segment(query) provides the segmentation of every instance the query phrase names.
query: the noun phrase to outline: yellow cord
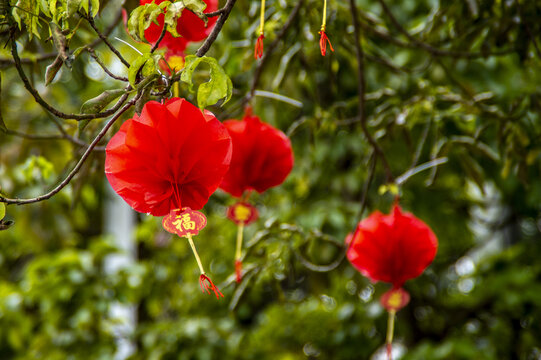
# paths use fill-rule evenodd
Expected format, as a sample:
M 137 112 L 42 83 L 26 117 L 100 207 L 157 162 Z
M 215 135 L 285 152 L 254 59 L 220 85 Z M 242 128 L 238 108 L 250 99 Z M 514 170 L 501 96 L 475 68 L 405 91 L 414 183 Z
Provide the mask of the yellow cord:
M 180 84 L 178 81 L 173 84 L 173 96 L 175 97 L 179 97 L 180 95 Z
M 198 265 L 200 269 L 201 274 L 205 274 L 202 263 L 195 247 L 191 234 L 187 234 L 187 236 L 188 240 L 193 252 L 196 259 Z
M 388 347 L 391 346 L 393 340 L 394 330 L 395 319 L 396 311 L 394 310 L 390 310 L 389 313 L 387 328 L 386 343 Z
M 238 260 L 242 259 L 241 258 L 242 252 L 243 232 L 244 226 L 244 222 L 240 222 L 240 223 L 238 226 L 237 236 L 236 251 L 235 259 Z
M 260 20 L 260 24 L 259 35 L 263 35 L 264 33 L 264 25 L 265 17 L 264 19 L 265 13 L 265 0 L 261 0 Z
M 327 0 L 324 0 L 323 17 L 322 23 L 321 30 L 322 31 L 324 32 L 326 28 L 326 22 L 327 4 Z

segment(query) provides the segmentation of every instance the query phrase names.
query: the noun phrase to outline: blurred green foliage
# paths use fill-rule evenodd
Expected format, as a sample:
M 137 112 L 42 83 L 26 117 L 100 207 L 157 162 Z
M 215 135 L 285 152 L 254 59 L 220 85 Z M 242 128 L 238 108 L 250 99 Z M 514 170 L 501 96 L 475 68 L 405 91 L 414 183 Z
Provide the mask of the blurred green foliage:
M 161 228 L 161 220 L 137 213 L 137 261 L 114 274 L 105 270 L 107 256 L 121 252 L 104 229 L 105 185 L 103 152 L 96 151 L 66 188 L 49 200 L 30 205 L 0 207 L 0 359 L 113 359 L 117 350 L 118 321 L 110 310 L 119 305 L 133 306 L 138 318 L 133 333 L 121 334 L 136 346 L 130 359 L 369 359 L 385 342 L 386 315 L 377 300 L 388 288 L 386 284 L 372 284 L 343 259 L 343 238 L 372 210 L 388 211 L 394 196 L 377 191 L 392 184 L 363 132 L 358 116 L 358 68 L 349 1 L 329 1 L 327 33 L 336 51 L 322 58 L 317 44 L 323 1 L 306 0 L 292 25 L 269 56 L 255 90 L 264 90 L 249 101 L 258 116 L 290 135 L 295 153 L 295 168 L 284 184 L 252 198 L 262 218 L 245 229 L 245 278 L 238 286 L 234 281 L 235 225 L 225 218 L 226 207 L 235 201 L 219 190 L 204 209 L 209 225 L 195 240 L 204 263 L 226 297 L 222 301 L 200 293 L 196 264 L 186 240 L 172 237 Z M 379 0 L 356 0 L 363 39 L 367 128 L 380 145 L 395 178 L 404 180 L 399 185 L 402 206 L 429 224 L 440 239 L 438 256 L 425 273 L 404 286 L 412 295 L 411 303 L 399 312 L 395 337 L 405 359 L 541 359 L 541 217 L 541 125 L 540 121 L 541 77 L 541 4 L 537 1 L 465 0 L 388 0 L 384 2 L 402 28 L 395 25 Z M 43 110 L 26 91 L 12 63 L 9 46 L 0 48 L 1 118 L 10 132 L 0 132 L 0 192 L 8 197 L 31 197 L 43 194 L 64 178 L 82 154 L 82 147 L 62 139 L 35 139 L 59 132 L 58 125 L 79 141 L 90 142 L 105 122 L 102 118 L 81 126 L 76 121 L 57 119 Z M 35 36 L 30 40 L 24 29 L 15 33 L 29 79 L 47 101 L 68 113 L 77 113 L 83 103 L 123 84 L 109 78 L 87 52 L 81 52 L 68 69 L 65 65 L 46 88 L 46 69 L 58 52 L 48 39 L 47 26 L 28 18 Z M 238 2 L 208 55 L 215 57 L 233 82 L 233 98 L 227 105 L 210 107 L 221 119 L 242 117 L 245 95 L 250 92 L 258 63 L 253 57 L 260 1 Z M 272 43 L 295 6 L 295 2 L 267 0 L 265 45 Z M 96 39 L 93 30 L 70 12 L 64 27 L 76 30 L 69 42 L 72 51 Z M 120 22 L 110 36 L 111 42 L 132 65 L 140 55 L 113 37 L 118 36 L 147 54 L 150 46 L 133 42 Z M 102 30 L 118 19 L 119 3 L 102 1 L 96 23 Z M 128 71 L 102 43 L 95 52 L 117 74 L 128 77 Z M 408 177 L 408 170 L 442 157 L 447 161 Z M 208 68 L 193 72 L 194 83 L 208 82 Z M 196 102 L 185 83 L 180 85 L 180 95 Z M 9 34 L 0 26 L 0 40 L 7 43 Z M 186 54 L 193 54 L 199 45 L 192 44 Z M 285 96 L 288 102 L 277 100 L 275 94 Z

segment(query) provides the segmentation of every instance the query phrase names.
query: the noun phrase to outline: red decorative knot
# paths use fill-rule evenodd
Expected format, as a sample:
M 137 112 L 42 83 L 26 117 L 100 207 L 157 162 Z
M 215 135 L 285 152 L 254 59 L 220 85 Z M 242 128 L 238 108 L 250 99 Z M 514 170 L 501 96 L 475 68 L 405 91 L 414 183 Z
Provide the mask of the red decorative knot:
M 240 260 L 236 260 L 235 262 L 235 266 L 236 282 L 239 283 L 241 282 L 242 278 L 242 261 Z
M 205 274 L 204 273 L 200 275 L 199 281 L 201 289 L 203 293 L 207 292 L 207 294 L 211 294 L 211 290 L 216 295 L 217 299 L 224 296 L 221 292 L 214 284 L 210 278 Z
M 437 239 L 430 227 L 410 213 L 403 213 L 399 206 L 395 205 L 390 215 L 383 215 L 378 210 L 359 223 L 353 235 L 349 235 L 346 240 L 349 245 L 347 252 L 348 259 L 363 275 L 375 282 L 380 281 L 391 283 L 394 288 L 399 288 L 408 280 L 419 276 L 433 260 L 436 254 L 438 245 Z
M 327 48 L 327 42 L 329 46 L 331 51 L 334 52 L 334 50 L 330 41 L 330 40 L 323 29 L 320 32 L 319 30 L 320 38 L 319 44 L 321 53 L 322 56 L 326 56 Z
M 402 288 L 394 288 L 381 295 L 380 302 L 385 309 L 390 312 L 397 312 L 407 305 L 410 301 L 410 297 L 409 293 Z
M 247 225 L 257 220 L 258 216 L 258 212 L 256 208 L 248 203 L 242 202 L 238 202 L 228 208 L 227 213 L 227 217 L 238 225 L 242 223 L 242 224 Z
M 257 59 L 261 58 L 263 55 L 264 45 L 263 41 L 264 39 L 264 35 L 262 34 L 257 38 L 254 50 L 254 58 Z
M 207 220 L 204 214 L 198 211 L 191 210 L 190 208 L 181 209 L 170 210 L 172 211 L 162 219 L 162 224 L 165 230 L 171 233 L 176 234 L 180 237 L 184 237 L 197 235 L 207 224 Z

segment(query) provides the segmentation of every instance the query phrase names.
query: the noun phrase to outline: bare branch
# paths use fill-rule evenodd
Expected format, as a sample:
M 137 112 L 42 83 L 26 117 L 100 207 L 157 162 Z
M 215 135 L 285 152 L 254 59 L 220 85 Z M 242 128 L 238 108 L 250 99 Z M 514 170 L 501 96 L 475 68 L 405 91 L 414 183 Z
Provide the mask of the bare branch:
M 152 47 L 150 51 L 150 53 L 154 53 L 154 52 L 159 46 L 159 45 L 163 39 L 167 31 L 167 26 L 164 22 L 164 26 L 160 35 L 156 42 Z
M 196 54 L 198 57 L 202 57 L 207 53 L 211 46 L 214 42 L 219 34 L 225 22 L 229 16 L 237 0 L 227 0 L 227 2 L 222 9 L 222 13 L 220 14 L 218 19 L 213 30 L 210 34 L 205 41 L 197 51 Z
M 366 86 L 364 72 L 364 53 L 361 41 L 360 27 L 356 9 L 355 0 L 349 0 L 352 15 L 354 31 L 355 46 L 358 68 L 358 92 L 359 96 L 358 109 L 358 115 L 362 130 L 368 141 L 374 150 L 377 156 L 381 159 L 386 175 L 387 182 L 392 182 L 394 178 L 393 177 L 392 172 L 382 149 L 378 143 L 370 133 L 367 127 L 367 121 L 365 112 L 366 92 Z
M 130 66 L 129 62 L 127 62 L 117 49 L 109 42 L 106 35 L 100 32 L 95 23 L 93 18 L 89 15 L 86 19 L 99 37 L 109 48 L 118 58 L 128 69 Z
M 107 75 L 116 80 L 126 82 L 130 81 L 126 77 L 118 76 L 112 73 L 101 60 L 93 48 L 87 47 L 86 50 L 95 61 L 97 62 Z
M 59 192 L 67 185 L 68 185 L 73 178 L 79 171 L 98 143 L 121 115 L 134 105 L 140 96 L 138 95 L 131 100 L 122 107 L 106 124 L 94 139 L 67 177 L 53 189 L 47 193 L 37 197 L 25 199 L 14 198 L 14 199 L 7 198 L 0 196 L 0 202 L 8 204 L 15 204 L 19 205 L 39 202 L 50 198 Z
M 20 60 L 18 53 L 17 46 L 14 39 L 11 40 L 11 51 L 19 76 L 23 82 L 25 87 L 39 104 L 52 114 L 63 119 L 86 120 L 101 118 L 109 116 L 115 113 L 122 105 L 128 97 L 128 93 L 126 93 L 120 97 L 119 101 L 111 108 L 102 112 L 94 114 L 67 114 L 55 108 L 46 102 L 32 85 L 24 72 Z M 130 87 L 126 90 L 129 91 Z
M 400 46 L 407 47 L 416 47 L 424 50 L 435 56 L 448 56 L 458 58 L 473 58 L 486 57 L 494 55 L 505 55 L 514 52 L 516 49 L 507 49 L 490 52 L 480 52 L 460 51 L 441 49 L 419 40 L 412 36 L 398 21 L 384 0 L 378 0 L 383 10 L 391 22 L 399 32 L 403 34 L 409 41 L 409 44 L 396 39 L 389 35 L 377 31 L 378 35 L 385 37 L 388 40 Z M 371 29 L 371 31 L 376 32 L 375 30 Z

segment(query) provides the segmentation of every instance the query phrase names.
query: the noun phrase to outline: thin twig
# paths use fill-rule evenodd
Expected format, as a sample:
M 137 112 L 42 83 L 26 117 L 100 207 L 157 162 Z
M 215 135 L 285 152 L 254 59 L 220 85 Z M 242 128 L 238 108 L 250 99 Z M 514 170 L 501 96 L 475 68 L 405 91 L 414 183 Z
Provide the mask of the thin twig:
M 61 133 L 59 134 L 30 134 L 22 132 L 16 130 L 6 129 L 5 134 L 19 137 L 30 140 L 42 141 L 53 140 L 66 140 L 72 142 L 72 143 L 81 147 L 89 147 L 90 145 L 80 140 L 70 136 Z M 92 150 L 97 151 L 103 151 L 106 149 L 103 147 L 99 147 L 97 146 Z
M 90 55 L 100 66 L 108 76 L 116 80 L 127 82 L 129 81 L 128 78 L 116 75 L 111 72 L 101 60 L 97 54 L 96 54 L 94 49 L 92 48 L 87 47 L 86 50 Z
M 274 41 L 268 46 L 255 71 L 252 82 L 249 94 L 247 96 L 245 103 L 249 101 L 254 95 L 255 90 L 258 85 L 260 79 L 267 61 L 270 57 L 291 26 L 295 23 L 295 20 L 300 10 L 304 3 L 304 0 L 299 0 L 286 21 L 277 35 Z
M 52 114 L 63 119 L 86 120 L 102 118 L 112 115 L 119 109 L 126 100 L 128 96 L 128 92 L 120 97 L 119 101 L 111 108 L 102 112 L 94 114 L 67 114 L 55 108 L 46 102 L 32 85 L 27 77 L 21 64 L 17 49 L 17 46 L 14 39 L 12 39 L 11 50 L 12 55 L 15 62 L 15 66 L 22 81 L 25 87 L 39 104 Z
M 222 9 L 218 9 L 217 11 L 206 13 L 204 14 L 208 17 L 213 17 L 221 15 L 225 10 L 225 8 L 220 8 Z
M 116 48 L 109 42 L 107 38 L 104 34 L 100 32 L 95 23 L 93 18 L 89 16 L 90 17 L 86 17 L 86 19 L 99 37 L 109 48 L 118 58 L 128 69 L 130 67 L 130 63 L 125 60 L 124 58 Z
M 150 51 L 150 53 L 154 53 L 154 52 L 159 46 L 159 45 L 165 36 L 165 35 L 167 31 L 167 26 L 164 22 L 164 26 L 160 35 L 158 39 L 154 45 L 152 47 Z
M 349 0 L 353 23 L 356 55 L 358 67 L 358 82 L 357 80 L 359 101 L 358 104 L 358 115 L 362 131 L 370 144 L 373 148 L 377 156 L 381 159 L 386 175 L 387 182 L 393 182 L 393 177 L 392 172 L 384 153 L 381 147 L 368 130 L 367 125 L 367 120 L 365 112 L 365 100 L 366 86 L 364 72 L 364 53 L 361 40 L 360 28 L 355 0 Z
M 24 58 L 20 59 L 20 64 L 34 64 L 43 61 L 54 59 L 58 54 L 54 52 L 42 54 L 34 58 Z M 116 16 L 112 23 L 111 23 L 103 34 L 105 37 L 109 36 L 114 29 L 116 27 L 122 16 L 122 11 L 118 11 Z M 14 65 L 15 63 L 14 59 L 10 58 L 0 58 L 0 68 L 8 66 Z M 92 43 L 87 46 L 90 48 L 94 48 L 102 42 L 102 39 L 98 37 Z
M 383 10 L 396 29 L 406 37 L 413 46 L 424 50 L 435 56 L 448 56 L 458 58 L 470 58 L 487 57 L 493 55 L 505 55 L 515 51 L 515 49 L 507 49 L 490 52 L 478 52 L 462 51 L 448 50 L 437 48 L 429 44 L 419 40 L 412 36 L 398 21 L 384 0 L 378 0 Z M 385 37 L 398 45 L 403 46 L 408 44 L 401 42 L 389 35 Z
M 299 0 L 295 7 L 277 35 L 275 39 L 267 48 L 254 73 L 251 85 L 249 92 L 236 103 L 230 107 L 228 113 L 221 115 L 225 118 L 227 118 L 239 109 L 243 109 L 248 102 L 254 97 L 255 93 L 265 66 L 270 56 L 274 51 L 279 43 L 284 37 L 296 18 L 305 0 Z
M 540 59 L 541 57 L 541 50 L 538 45 L 535 37 L 527 21 L 525 21 L 524 14 L 519 0 L 516 1 L 516 2 L 520 17 L 521 21 L 524 25 L 530 39 L 533 44 L 537 54 Z
M 102 34 L 107 38 L 110 35 L 117 25 L 120 20 L 121 22 L 122 16 L 122 11 L 123 7 L 121 7 L 119 11 L 117 13 L 114 19 L 111 23 Z M 100 37 L 96 39 L 93 42 L 88 45 L 89 47 L 94 48 L 104 40 Z
M 237 0 L 227 0 L 227 2 L 222 9 L 223 10 L 218 19 L 211 33 L 205 41 L 197 51 L 195 56 L 202 57 L 207 53 L 219 34 L 223 26 L 230 14 Z
M 375 171 L 377 163 L 377 156 L 375 156 L 375 152 L 371 154 L 370 161 L 371 164 L 367 178 L 364 186 L 360 203 L 360 208 L 358 216 L 356 218 L 358 219 L 362 217 L 367 204 L 368 193 L 375 174 Z
M 22 199 L 17 198 L 11 199 L 0 196 L 0 202 L 19 205 L 39 202 L 50 198 L 62 190 L 67 185 L 68 185 L 73 178 L 79 171 L 98 143 L 120 116 L 136 103 L 140 96 L 139 94 L 122 107 L 106 124 L 94 139 L 67 177 L 53 189 L 47 193 L 34 198 Z

